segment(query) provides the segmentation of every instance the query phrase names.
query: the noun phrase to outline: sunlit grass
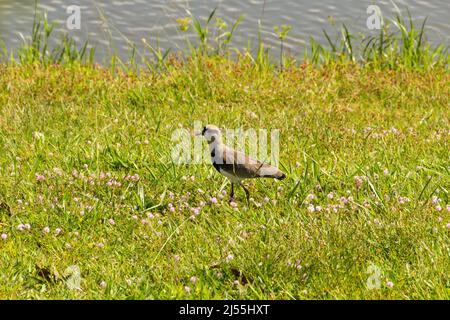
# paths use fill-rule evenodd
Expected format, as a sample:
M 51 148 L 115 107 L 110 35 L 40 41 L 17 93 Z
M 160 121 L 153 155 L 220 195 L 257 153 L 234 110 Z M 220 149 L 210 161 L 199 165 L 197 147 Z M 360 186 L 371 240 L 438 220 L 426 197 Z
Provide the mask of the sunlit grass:
M 364 56 L 358 56 L 347 28 L 343 28 L 343 42 L 331 42 L 328 49 L 313 41 L 311 50 L 300 63 L 291 57 L 283 57 L 282 63 L 271 61 L 269 51 L 260 38 L 256 51 L 244 50 L 231 56 L 229 42 L 240 21 L 229 27 L 216 20 L 223 37 L 211 40 L 207 26 L 212 24 L 213 13 L 208 24 L 194 19 L 180 19 L 180 28 L 188 29 L 192 20 L 201 40 L 199 48 L 191 43 L 188 53 L 170 54 L 146 41 L 155 59 L 138 66 L 138 54 L 127 64 L 114 57 L 109 67 L 97 67 L 87 45 L 79 49 L 67 38 L 59 48 L 49 49 L 47 42 L 53 27 L 47 22 L 35 23 L 32 39 L 15 53 L 3 49 L 0 81 L 0 298 L 160 299 L 164 298 L 243 299 L 394 299 L 448 299 L 450 287 L 450 226 L 449 89 L 448 56 L 444 49 L 431 49 L 422 42 L 422 32 L 409 26 L 399 40 L 385 31 L 368 42 Z M 178 128 L 192 129 L 195 121 L 215 124 L 223 128 L 280 129 L 280 166 L 288 178 L 280 182 L 269 180 L 247 182 L 253 198 L 251 207 L 247 209 L 244 194 L 239 189 L 236 209 L 227 204 L 228 183 L 209 165 L 175 165 L 171 160 L 172 134 Z M 380 270 L 379 289 L 369 289 L 373 266 Z M 76 277 L 78 269 L 82 278 L 78 287 Z
M 403 298 L 448 298 L 449 276 L 449 162 L 448 73 L 444 70 L 423 73 L 405 72 L 375 72 L 350 64 L 316 69 L 308 66 L 261 77 L 250 61 L 236 63 L 220 58 L 204 58 L 200 64 L 168 65 L 168 72 L 156 77 L 146 73 L 136 77 L 118 74 L 114 78 L 107 70 L 75 65 L 71 67 L 30 65 L 2 68 L 0 79 L 0 200 L 2 204 L 0 230 L 8 238 L 0 241 L 1 293 L 2 298 Z M 231 208 L 220 190 L 225 181 L 210 165 L 175 165 L 169 162 L 172 132 L 180 126 L 191 128 L 195 120 L 230 127 L 281 129 L 281 166 L 289 176 L 284 182 L 264 181 L 248 183 L 255 201 L 250 209 L 245 208 L 245 195 L 238 193 L 238 209 Z M 81 269 L 81 291 L 67 289 L 64 270 L 75 264 Z M 367 290 L 367 269 L 372 262 L 382 270 L 380 290 Z M 18 230 L 20 224 L 30 224 L 30 229 Z M 393 289 L 386 286 L 388 281 L 393 281 Z M 218 204 L 209 203 L 214 196 Z

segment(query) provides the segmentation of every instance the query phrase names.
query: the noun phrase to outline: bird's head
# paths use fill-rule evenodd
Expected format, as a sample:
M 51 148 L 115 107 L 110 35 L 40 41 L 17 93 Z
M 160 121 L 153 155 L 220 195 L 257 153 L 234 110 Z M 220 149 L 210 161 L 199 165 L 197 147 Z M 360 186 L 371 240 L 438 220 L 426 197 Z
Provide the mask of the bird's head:
M 201 133 L 196 134 L 200 136 L 203 136 L 208 142 L 209 143 L 213 143 L 211 142 L 217 141 L 217 142 L 221 141 L 221 132 L 219 128 L 217 126 L 209 124 L 204 127 Z

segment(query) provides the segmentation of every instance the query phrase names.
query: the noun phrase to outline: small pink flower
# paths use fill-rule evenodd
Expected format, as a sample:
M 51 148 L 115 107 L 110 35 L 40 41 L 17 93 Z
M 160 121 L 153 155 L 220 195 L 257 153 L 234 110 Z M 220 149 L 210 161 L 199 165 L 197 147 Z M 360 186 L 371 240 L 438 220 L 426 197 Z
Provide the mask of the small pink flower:
M 17 228 L 19 231 L 23 231 L 25 227 L 24 226 L 23 224 L 19 224 Z
M 189 286 L 184 286 L 184 290 L 188 293 L 190 293 L 191 290 Z
M 45 177 L 42 175 L 38 173 L 37 174 L 36 172 L 35 177 L 38 182 L 41 182 L 45 180 Z
M 181 259 L 179 255 L 174 255 L 174 260 L 176 261 L 180 261 L 180 259 Z
M 309 205 L 307 209 L 308 211 L 308 212 L 312 213 L 316 210 L 315 209 L 314 205 Z
M 333 192 L 331 192 L 327 195 L 328 199 L 331 199 L 329 200 L 333 199 L 334 195 Z
M 446 226 L 447 229 L 450 229 L 450 224 L 449 222 Z
M 48 227 L 44 227 L 43 230 L 44 233 L 47 234 L 50 232 L 50 228 Z
M 215 204 L 219 203 L 218 202 L 217 198 L 215 197 L 213 197 L 210 199 L 210 203 Z
M 196 283 L 198 279 L 194 276 L 193 275 L 190 279 L 190 282 L 194 284 Z
M 238 206 L 237 203 L 232 201 L 231 203 L 230 201 L 230 206 L 234 208 L 236 208 Z
M 315 211 L 320 212 L 322 209 L 322 207 L 320 206 L 316 206 L 315 209 Z
M 226 257 L 226 261 L 229 262 L 234 259 L 234 256 L 231 254 L 230 254 Z
M 307 199 L 310 201 L 314 200 L 315 196 L 314 194 L 308 194 Z
M 60 228 L 56 228 L 55 231 L 56 235 L 59 235 L 60 234 L 62 230 Z
M 104 289 L 104 287 L 105 289 L 107 285 L 105 281 L 101 281 L 99 284 L 100 288 Z
M 394 285 L 392 281 L 389 281 L 385 284 L 390 288 L 392 288 Z
M 111 218 L 108 220 L 109 224 L 114 225 L 116 224 L 114 220 Z
M 24 225 L 24 228 L 28 230 L 32 229 L 31 228 L 31 225 L 28 223 Z
M 438 199 L 437 196 L 433 196 L 432 199 L 432 204 L 434 205 L 438 203 Z
M 441 210 L 442 212 L 442 207 L 439 205 L 436 206 L 436 211 L 440 212 Z
M 354 178 L 356 188 L 358 189 L 362 186 L 363 182 L 364 181 L 360 178 L 362 177 L 356 176 Z
M 172 214 L 174 212 L 177 210 L 173 207 L 170 207 L 169 210 Z
M 133 215 L 132 218 L 132 219 L 137 220 L 138 218 L 138 216 L 137 215 Z
M 5 240 L 7 239 L 8 235 L 6 233 L 2 233 L 1 236 L 2 239 Z
M 389 171 L 387 168 L 383 170 L 383 174 L 386 175 L 390 174 L 389 173 Z
M 347 204 L 348 203 L 348 199 L 345 197 L 343 196 L 339 198 L 339 201 L 344 204 Z

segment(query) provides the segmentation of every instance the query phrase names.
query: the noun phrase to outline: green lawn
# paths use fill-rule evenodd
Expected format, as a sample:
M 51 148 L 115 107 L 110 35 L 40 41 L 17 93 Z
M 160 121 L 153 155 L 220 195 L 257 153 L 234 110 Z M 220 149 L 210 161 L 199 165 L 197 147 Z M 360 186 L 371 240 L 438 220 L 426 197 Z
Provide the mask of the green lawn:
M 167 71 L 160 74 L 112 75 L 110 71 L 99 67 L 73 65 L 44 67 L 40 64 L 0 66 L 0 290 L 0 299 L 38 299 L 179 299 L 448 299 L 450 295 L 450 116 L 449 107 L 450 77 L 447 69 L 439 68 L 422 71 L 379 71 L 345 63 L 335 63 L 320 67 L 303 65 L 281 72 L 260 72 L 245 60 L 236 63 L 220 58 L 203 58 L 184 65 L 172 60 Z M 176 165 L 170 161 L 173 131 L 182 126 L 191 130 L 195 121 L 229 128 L 280 129 L 280 167 L 288 176 L 284 181 L 266 180 L 246 182 L 254 199 L 247 209 L 243 190 L 237 190 L 237 208 L 231 207 L 222 191 L 229 192 L 229 184 L 210 164 Z M 80 269 L 81 280 L 79 290 L 70 286 L 77 278 L 69 269 Z M 219 199 L 217 204 L 210 204 L 211 197 Z

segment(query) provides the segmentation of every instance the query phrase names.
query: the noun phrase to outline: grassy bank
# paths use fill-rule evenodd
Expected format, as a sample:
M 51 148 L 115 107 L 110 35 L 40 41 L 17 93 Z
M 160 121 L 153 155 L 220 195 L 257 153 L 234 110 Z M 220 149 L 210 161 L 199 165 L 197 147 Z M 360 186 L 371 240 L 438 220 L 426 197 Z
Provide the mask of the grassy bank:
M 348 41 L 352 38 L 344 32 L 342 46 L 331 45 L 329 49 L 314 44 L 302 63 L 284 56 L 281 64 L 271 62 L 262 42 L 255 53 L 241 52 L 233 60 L 224 48 L 215 53 L 206 40 L 181 59 L 154 49 L 155 61 L 136 72 L 136 64 L 112 61 L 110 69 L 94 65 L 86 48 L 79 51 L 67 40 L 60 51 L 48 52 L 45 38 L 50 26 L 35 25 L 31 42 L 19 51 L 16 59 L 5 53 L 0 75 L 0 298 L 160 299 L 164 298 L 317 299 L 448 299 L 450 295 L 450 165 L 450 139 L 448 54 L 420 42 L 423 33 L 410 28 L 387 41 L 384 32 L 368 44 L 366 54 L 356 59 Z M 248 209 L 242 189 L 238 191 L 237 207 L 229 206 L 226 193 L 229 186 L 210 164 L 178 165 L 171 162 L 172 134 L 178 128 L 192 129 L 195 120 L 228 128 L 280 129 L 280 166 L 288 175 L 284 181 L 248 181 L 253 200 Z
M 352 64 L 341 64 L 324 68 L 300 67 L 281 74 L 258 77 L 250 63 L 236 63 L 218 58 L 207 58 L 192 64 L 173 66 L 166 75 L 114 76 L 104 69 L 79 66 L 31 66 L 1 67 L 0 92 L 1 233 L 8 235 L 0 244 L 1 283 L 0 296 L 4 298 L 392 298 L 449 298 L 449 208 L 449 116 L 448 109 L 449 75 L 444 69 L 421 73 L 407 72 L 373 72 Z M 289 176 L 281 184 L 272 181 L 250 182 L 254 203 L 250 209 L 245 208 L 244 195 L 239 193 L 237 210 L 218 196 L 225 180 L 208 165 L 174 165 L 169 162 L 172 132 L 180 125 L 190 128 L 195 120 L 230 127 L 281 129 L 281 165 Z M 68 289 L 63 272 L 74 264 L 81 270 L 81 291 Z M 368 268 L 371 262 L 381 269 L 381 289 L 367 290 Z M 200 214 L 191 220 L 192 208 L 200 208 Z M 218 198 L 218 204 L 207 204 L 211 197 Z M 18 230 L 20 223 L 31 227 Z M 177 208 L 172 213 L 168 203 Z

